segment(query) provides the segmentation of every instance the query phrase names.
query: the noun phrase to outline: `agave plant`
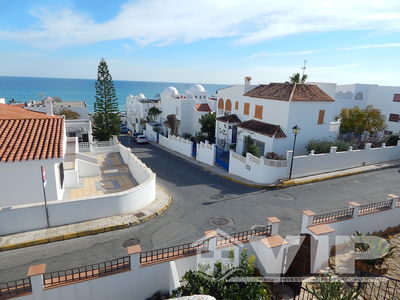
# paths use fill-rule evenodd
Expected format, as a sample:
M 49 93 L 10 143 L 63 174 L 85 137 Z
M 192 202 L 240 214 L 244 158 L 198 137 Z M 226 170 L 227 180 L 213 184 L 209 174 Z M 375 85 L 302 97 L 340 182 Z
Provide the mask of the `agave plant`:
M 365 235 L 361 234 L 360 232 L 356 231 L 354 235 L 350 236 L 351 242 L 347 244 L 350 246 L 354 246 L 356 253 L 362 255 L 364 258 L 366 254 L 371 259 L 363 259 L 368 265 L 372 266 L 376 266 L 380 265 L 384 262 L 385 258 L 389 258 L 393 256 L 394 252 L 395 246 L 390 244 L 390 242 L 385 239 L 379 237 L 373 236 L 369 233 Z
M 337 281 L 332 279 L 331 275 L 328 276 L 328 281 L 323 281 L 319 282 L 317 289 L 314 285 L 310 290 L 307 286 L 306 288 L 307 292 L 314 296 L 317 300 L 353 300 L 357 299 L 361 292 L 361 290 L 357 290 L 356 288 L 352 288 L 346 287 L 345 283 L 341 281 Z

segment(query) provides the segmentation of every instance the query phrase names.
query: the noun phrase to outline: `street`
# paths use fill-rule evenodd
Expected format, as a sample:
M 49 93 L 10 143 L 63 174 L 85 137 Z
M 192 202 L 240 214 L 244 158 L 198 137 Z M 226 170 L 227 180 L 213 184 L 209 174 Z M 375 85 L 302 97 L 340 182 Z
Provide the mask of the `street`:
M 383 170 L 278 190 L 263 190 L 246 187 L 210 173 L 152 144 L 140 145 L 132 144 L 132 151 L 149 167 L 157 174 L 157 183 L 166 188 L 173 197 L 173 204 L 164 214 L 148 222 L 132 228 L 86 237 L 0 253 L 0 283 L 24 277 L 30 264 L 47 263 L 47 271 L 52 271 L 95 263 L 127 255 L 123 244 L 129 239 L 139 240 L 143 251 L 194 241 L 202 237 L 204 231 L 219 228 L 229 233 L 246 230 L 257 224 L 266 224 L 266 217 L 275 216 L 281 219 L 280 230 L 281 235 L 299 234 L 302 210 L 310 209 L 317 213 L 334 211 L 347 207 L 348 201 L 357 201 L 361 204 L 385 200 L 388 193 L 400 194 L 399 173 L 397 168 Z M 222 225 L 217 226 L 212 221 Z

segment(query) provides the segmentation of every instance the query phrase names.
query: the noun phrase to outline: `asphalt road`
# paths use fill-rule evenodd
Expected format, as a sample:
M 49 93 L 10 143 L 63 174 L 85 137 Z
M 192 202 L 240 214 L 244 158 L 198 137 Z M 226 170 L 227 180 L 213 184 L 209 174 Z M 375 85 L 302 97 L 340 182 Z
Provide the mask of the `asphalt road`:
M 0 283 L 24 277 L 30 264 L 47 263 L 47 272 L 99 262 L 127 255 L 123 243 L 129 239 L 138 239 L 143 250 L 155 249 L 193 241 L 201 237 L 205 230 L 219 228 L 228 233 L 246 230 L 255 225 L 266 224 L 265 217 L 275 216 L 281 219 L 280 231 L 283 236 L 290 234 L 298 234 L 302 217 L 301 210 L 310 209 L 317 213 L 333 211 L 347 207 L 347 202 L 352 201 L 367 203 L 384 200 L 388 193 L 400 194 L 400 174 L 397 168 L 377 171 L 316 183 L 272 191 L 249 188 L 209 173 L 191 163 L 153 145 L 135 145 L 132 150 L 141 160 L 157 173 L 157 182 L 164 187 L 172 194 L 174 201 L 170 208 L 161 216 L 144 224 L 132 228 L 91 236 L 0 253 Z M 228 219 L 228 224 L 218 227 L 212 223 L 212 218 L 223 217 Z

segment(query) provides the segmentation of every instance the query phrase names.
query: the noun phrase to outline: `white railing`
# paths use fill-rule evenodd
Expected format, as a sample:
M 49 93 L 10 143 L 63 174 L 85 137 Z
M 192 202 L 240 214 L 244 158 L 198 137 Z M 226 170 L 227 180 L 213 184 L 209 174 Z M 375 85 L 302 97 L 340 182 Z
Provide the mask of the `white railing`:
M 82 152 L 90 152 L 90 146 L 89 142 L 79 142 L 79 151 Z

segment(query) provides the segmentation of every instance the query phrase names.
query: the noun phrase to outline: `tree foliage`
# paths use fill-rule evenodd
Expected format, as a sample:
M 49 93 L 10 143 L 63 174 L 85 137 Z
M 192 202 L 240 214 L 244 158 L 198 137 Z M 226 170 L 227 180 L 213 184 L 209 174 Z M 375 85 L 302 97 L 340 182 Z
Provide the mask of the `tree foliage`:
M 94 106 L 94 118 L 93 135 L 96 140 L 109 140 L 113 134 L 119 134 L 120 122 L 118 104 L 116 93 L 113 81 L 108 68 L 106 61 L 102 58 L 99 63 L 98 70 L 97 80 L 95 85 L 96 89 L 96 100 Z
M 386 127 L 385 121 L 385 117 L 381 113 L 379 109 L 374 108 L 370 104 L 364 109 L 360 109 L 359 107 L 349 108 L 342 109 L 338 117 L 341 119 L 340 133 L 345 134 L 352 134 L 350 135 L 361 137 L 362 134 L 366 133 L 370 136 L 375 135 L 383 131 Z
M 244 147 L 243 156 L 246 156 L 246 153 L 249 153 L 253 155 L 254 156 L 259 157 L 259 150 L 254 140 L 254 139 L 251 138 L 251 136 L 246 136 L 244 139 Z
M 199 266 L 200 270 L 196 271 L 191 270 L 185 273 L 182 279 L 187 283 L 183 286 L 171 292 L 173 297 L 177 297 L 195 295 L 209 295 L 221 300 L 253 300 L 270 299 L 271 295 L 268 285 L 260 281 L 252 281 L 246 282 L 242 281 L 236 282 L 229 282 L 229 278 L 240 277 L 254 277 L 258 275 L 255 268 L 255 255 L 248 256 L 246 248 L 241 253 L 238 268 L 232 264 L 234 257 L 232 250 L 229 254 L 231 262 L 224 266 L 220 261 L 215 263 L 212 269 L 210 265 L 204 266 Z M 206 271 L 211 269 L 211 275 Z
M 200 130 L 201 134 L 200 136 L 205 136 L 207 140 L 211 143 L 214 143 L 215 139 L 215 132 L 216 118 L 216 114 L 212 112 L 200 116 L 199 120 L 199 124 L 200 122 L 201 126 Z
M 74 111 L 67 109 L 63 109 L 56 114 L 60 115 L 64 115 L 66 120 L 78 119 L 80 118 L 80 114 Z
M 306 74 L 302 74 L 304 75 L 300 76 L 300 73 L 295 73 L 290 77 L 289 78 L 290 83 L 297 83 L 301 84 L 305 83 L 306 79 L 307 81 L 308 75 Z
M 333 280 L 331 276 L 329 276 L 327 281 L 323 281 L 319 282 L 317 288 L 313 286 L 311 289 L 307 287 L 307 292 L 313 295 L 315 299 L 322 300 L 354 300 L 359 299 L 359 294 L 360 296 L 361 291 L 354 288 L 346 288 L 345 283 L 340 281 Z
M 158 119 L 156 118 L 163 112 L 160 109 L 154 106 L 150 108 L 147 114 L 147 120 L 150 122 L 154 122 Z
M 166 122 L 169 126 L 171 135 L 177 136 L 178 135 L 179 121 L 177 119 L 175 114 L 169 114 L 171 115 L 167 115 L 167 119 Z

